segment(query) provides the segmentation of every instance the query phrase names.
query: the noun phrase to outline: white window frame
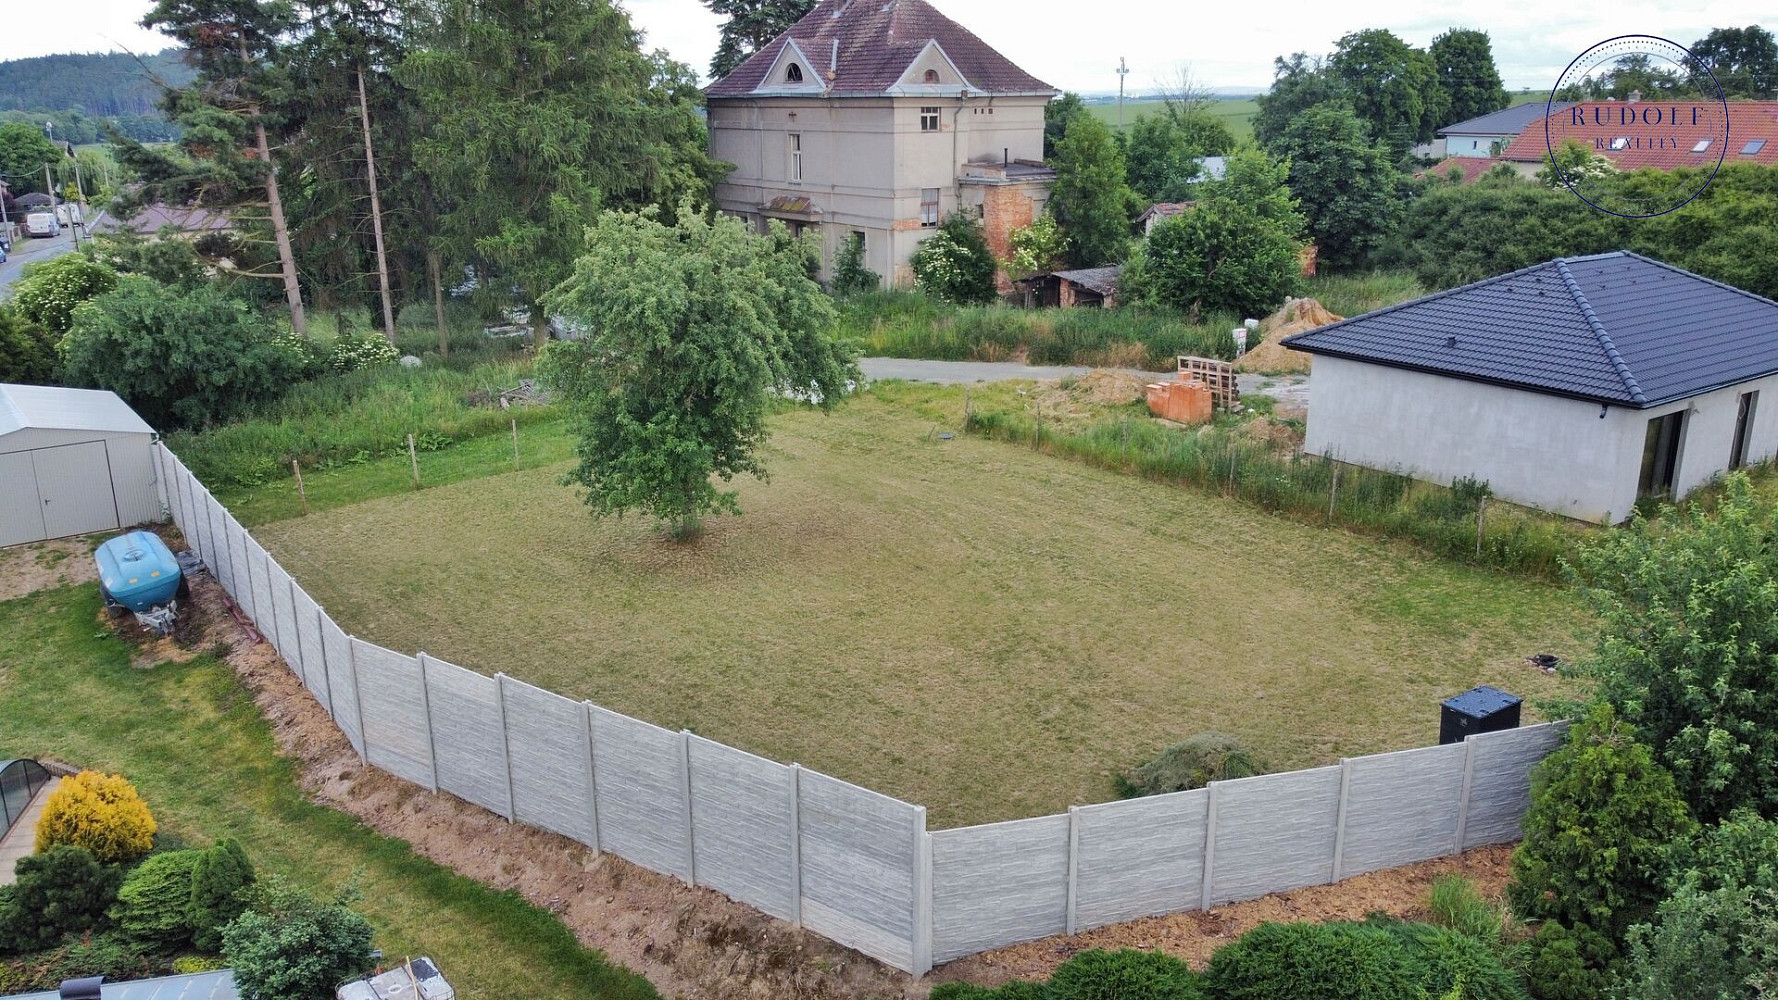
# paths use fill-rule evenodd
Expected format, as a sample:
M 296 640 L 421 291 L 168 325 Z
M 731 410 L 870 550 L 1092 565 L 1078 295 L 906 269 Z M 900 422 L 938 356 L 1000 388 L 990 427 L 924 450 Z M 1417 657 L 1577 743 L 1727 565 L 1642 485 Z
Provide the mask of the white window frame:
M 800 184 L 803 180 L 803 160 L 802 133 L 788 133 L 789 171 L 789 181 L 793 184 Z
M 921 106 L 920 111 L 920 132 L 925 133 L 935 133 L 941 131 L 941 109 L 937 106 Z
M 935 228 L 939 225 L 940 208 L 942 196 L 942 189 L 934 188 L 930 189 L 922 189 L 921 214 L 922 228 Z M 932 199 L 926 198 L 929 193 Z

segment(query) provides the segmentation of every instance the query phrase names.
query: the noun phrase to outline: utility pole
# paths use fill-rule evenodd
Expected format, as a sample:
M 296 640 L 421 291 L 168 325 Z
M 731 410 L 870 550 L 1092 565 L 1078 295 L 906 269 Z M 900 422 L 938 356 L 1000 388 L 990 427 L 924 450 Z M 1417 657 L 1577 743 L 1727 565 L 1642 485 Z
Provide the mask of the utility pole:
M 1116 71 L 1119 76 L 1119 92 L 1118 105 L 1119 111 L 1118 120 L 1120 135 L 1123 131 L 1125 123 L 1124 118 L 1125 86 L 1125 81 L 1129 71 L 1125 58 L 1120 56 L 1120 64 Z

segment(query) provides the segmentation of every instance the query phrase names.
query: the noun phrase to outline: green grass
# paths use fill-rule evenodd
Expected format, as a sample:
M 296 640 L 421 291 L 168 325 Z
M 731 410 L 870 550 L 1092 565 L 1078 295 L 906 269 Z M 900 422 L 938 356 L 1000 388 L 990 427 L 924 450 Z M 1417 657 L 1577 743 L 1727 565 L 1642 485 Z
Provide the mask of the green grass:
M 129 649 L 102 625 L 97 587 L 88 585 L 41 592 L 0 604 L 0 712 L 4 755 L 54 758 L 128 776 L 145 796 L 163 827 L 192 842 L 235 836 L 262 870 L 280 873 L 317 894 L 331 893 L 356 876 L 364 894 L 359 907 L 376 927 L 375 945 L 391 956 L 431 954 L 465 997 L 509 996 L 638 1000 L 656 996 L 648 983 L 580 945 L 560 921 L 511 892 L 497 892 L 418 857 L 404 841 L 380 836 L 348 815 L 313 804 L 300 792 L 292 763 L 280 757 L 249 692 L 226 666 L 210 657 L 140 669 L 131 666 Z
M 1209 111 L 1227 125 L 1238 143 L 1250 140 L 1252 135 L 1251 123 L 1258 110 L 1258 102 L 1251 98 L 1212 100 Z M 1124 125 L 1126 129 L 1141 114 L 1158 113 L 1164 106 L 1164 101 L 1157 99 L 1126 100 L 1124 110 Z M 1116 130 L 1119 118 L 1118 107 L 1114 99 L 1110 104 L 1089 104 L 1086 109 Z
M 888 384 L 826 416 L 800 408 L 771 418 L 770 483 L 738 482 L 745 517 L 717 519 L 695 546 L 670 545 L 644 520 L 595 521 L 559 481 L 560 464 L 399 494 L 259 527 L 255 533 L 351 631 L 391 647 L 426 652 L 488 673 L 499 669 L 561 693 L 804 765 L 928 806 L 937 827 L 1039 814 L 1113 797 L 1112 775 L 1199 731 L 1216 729 L 1243 739 L 1272 770 L 1320 764 L 1348 755 L 1429 744 L 1436 738 L 1438 700 L 1481 682 L 1533 697 L 1562 693 L 1562 685 L 1522 662 L 1532 652 L 1573 656 L 1583 616 L 1563 591 L 1538 582 L 1427 558 L 1400 546 L 1296 523 L 1240 503 L 977 437 L 937 438 L 961 420 L 962 390 Z

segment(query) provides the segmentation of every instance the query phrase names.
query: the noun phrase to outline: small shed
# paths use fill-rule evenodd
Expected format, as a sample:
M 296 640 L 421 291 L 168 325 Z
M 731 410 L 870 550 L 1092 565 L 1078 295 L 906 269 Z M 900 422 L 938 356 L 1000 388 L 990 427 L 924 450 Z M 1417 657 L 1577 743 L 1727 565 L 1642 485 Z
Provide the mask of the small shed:
M 1027 305 L 1042 307 L 1114 307 L 1117 303 L 1118 290 L 1122 267 L 1117 266 L 1086 269 L 1058 271 L 1022 279 L 1019 283 L 1024 287 Z
M 160 519 L 162 507 L 154 460 L 155 431 L 113 392 L 0 383 L 0 547 L 117 528 Z

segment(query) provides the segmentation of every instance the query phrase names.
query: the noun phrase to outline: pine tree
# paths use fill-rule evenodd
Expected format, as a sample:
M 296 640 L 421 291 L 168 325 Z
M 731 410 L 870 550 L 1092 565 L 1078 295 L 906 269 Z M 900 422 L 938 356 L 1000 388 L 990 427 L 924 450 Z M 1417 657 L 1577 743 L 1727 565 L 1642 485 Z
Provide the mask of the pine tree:
M 792 26 L 816 6 L 817 0 L 700 0 L 713 13 L 725 16 L 718 49 L 711 62 L 710 71 L 713 79 L 724 78 L 749 56 L 763 47 Z

